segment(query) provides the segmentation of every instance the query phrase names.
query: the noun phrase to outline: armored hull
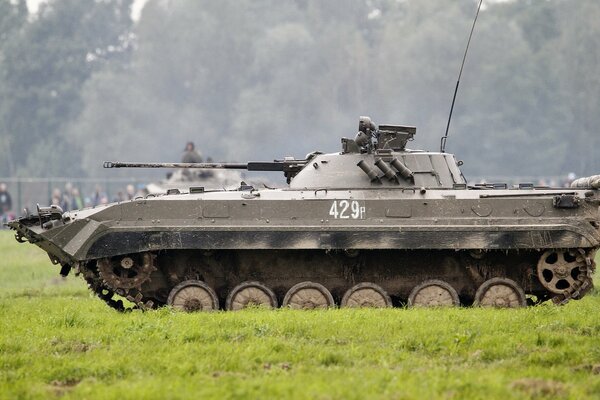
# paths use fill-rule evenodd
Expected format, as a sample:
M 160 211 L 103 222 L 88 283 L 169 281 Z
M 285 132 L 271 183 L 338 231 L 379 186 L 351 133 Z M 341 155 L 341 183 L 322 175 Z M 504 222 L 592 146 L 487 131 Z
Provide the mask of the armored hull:
M 100 297 L 115 308 L 122 309 L 121 295 L 143 309 L 168 305 L 184 310 L 237 309 L 253 304 L 274 307 L 312 308 L 333 306 L 468 305 L 473 304 L 516 307 L 552 299 L 557 303 L 580 298 L 591 288 L 595 250 L 600 247 L 599 190 L 593 179 L 571 188 L 545 188 L 523 185 L 512 189 L 505 185 L 468 186 L 453 154 L 407 150 L 404 145 L 415 133 L 412 128 L 383 126 L 368 133 L 378 139 L 365 141 L 358 137 L 367 130 L 362 124 L 357 140 L 343 139 L 343 152 L 329 154 L 313 153 L 303 160 L 287 160 L 274 164 L 289 177 L 289 187 L 282 189 L 257 189 L 247 186 L 228 191 L 204 191 L 198 188 L 65 213 L 54 207 L 9 223 L 19 241 L 30 241 L 48 252 L 53 263 L 60 264 L 63 275 L 72 269 L 81 274 Z M 208 164 L 193 167 L 211 168 L 223 165 Z

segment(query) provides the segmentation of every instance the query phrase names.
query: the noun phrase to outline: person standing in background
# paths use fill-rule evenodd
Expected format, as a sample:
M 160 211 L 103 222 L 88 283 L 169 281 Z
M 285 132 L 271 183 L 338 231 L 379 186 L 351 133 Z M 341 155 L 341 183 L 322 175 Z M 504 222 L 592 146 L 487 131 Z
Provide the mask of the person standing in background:
M 195 150 L 195 146 L 193 142 L 188 142 L 185 147 L 181 162 L 184 163 L 201 163 L 203 160 L 201 155 Z
M 75 187 L 72 188 L 71 211 L 72 210 L 76 210 L 84 208 L 84 200 L 80 193 L 79 188 Z
M 13 219 L 14 217 L 11 212 L 12 208 L 12 199 L 10 194 L 5 183 L 0 183 L 0 218 L 1 222 L 0 224 L 0 228 L 2 228 L 4 223 Z
M 181 161 L 183 163 L 199 163 L 203 162 L 202 156 L 195 149 L 194 143 L 190 141 L 186 145 Z M 193 178 L 192 172 L 188 169 L 183 169 L 182 174 L 189 179 Z

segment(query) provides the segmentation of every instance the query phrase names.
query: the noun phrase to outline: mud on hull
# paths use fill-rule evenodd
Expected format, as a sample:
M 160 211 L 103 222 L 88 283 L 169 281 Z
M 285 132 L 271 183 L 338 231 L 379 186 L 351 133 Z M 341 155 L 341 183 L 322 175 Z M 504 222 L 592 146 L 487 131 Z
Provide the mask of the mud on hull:
M 174 250 L 151 253 L 143 253 L 107 258 L 82 264 L 81 271 L 89 282 L 96 282 L 105 297 L 112 292 L 127 296 L 142 308 L 153 308 L 168 304 L 187 311 L 206 309 L 236 309 L 251 304 L 273 307 L 312 308 L 335 306 L 471 305 L 476 304 L 514 307 L 554 298 L 558 303 L 568 298 L 580 298 L 591 288 L 592 254 L 578 251 L 512 251 L 378 250 L 345 251 L 341 250 Z

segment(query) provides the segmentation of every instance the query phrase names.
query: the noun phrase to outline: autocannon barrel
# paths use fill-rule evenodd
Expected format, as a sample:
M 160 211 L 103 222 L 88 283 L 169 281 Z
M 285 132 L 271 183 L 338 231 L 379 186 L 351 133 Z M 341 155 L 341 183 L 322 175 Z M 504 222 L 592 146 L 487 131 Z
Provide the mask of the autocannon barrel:
M 125 162 L 108 162 L 108 161 L 103 164 L 104 168 L 179 168 L 202 169 L 239 169 L 251 171 L 284 171 L 285 167 L 285 162 L 259 162 L 237 163 L 147 163 Z
M 286 160 L 277 160 L 270 162 L 227 163 L 147 163 L 125 162 L 110 162 L 108 161 L 103 163 L 103 168 L 174 168 L 197 169 L 233 169 L 253 171 L 278 171 L 283 172 L 289 184 L 291 180 L 307 164 L 308 160 L 284 159 Z

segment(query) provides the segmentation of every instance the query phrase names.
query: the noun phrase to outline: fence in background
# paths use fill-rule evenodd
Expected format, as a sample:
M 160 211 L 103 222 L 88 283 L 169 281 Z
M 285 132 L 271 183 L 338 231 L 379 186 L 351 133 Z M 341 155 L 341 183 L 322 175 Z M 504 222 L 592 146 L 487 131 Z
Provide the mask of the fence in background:
M 43 178 L 0 178 L 0 183 L 5 183 L 12 198 L 12 212 L 15 216 L 24 215 L 24 209 L 35 211 L 37 203 L 43 206 L 52 204 L 53 192 L 58 189 L 63 197 L 69 185 L 73 188 L 77 188 L 81 195 L 84 206 L 92 206 L 102 202 L 109 202 L 126 199 L 132 195 L 127 193 L 127 185 L 133 185 L 136 194 L 140 193 L 149 182 L 156 181 L 156 178 L 69 178 L 65 177 Z M 518 183 L 530 183 L 553 186 L 563 186 L 568 184 L 569 180 L 564 176 L 543 177 L 469 177 L 469 184 L 483 183 L 496 183 L 503 182 L 512 185 Z M 74 208 L 69 205 L 67 209 Z
M 12 213 L 18 216 L 24 214 L 24 208 L 31 211 L 36 209 L 36 205 L 47 206 L 53 202 L 53 194 L 56 190 L 60 191 L 62 202 L 66 199 L 72 203 L 72 193 L 66 193 L 69 187 L 75 188 L 79 191 L 84 206 L 90 206 L 95 205 L 99 202 L 110 202 L 128 198 L 127 189 L 128 185 L 132 185 L 137 194 L 153 179 L 131 178 L 112 178 L 108 179 L 55 177 L 55 178 L 0 178 L 0 183 L 5 183 L 12 200 Z M 67 209 L 73 208 L 68 204 Z

